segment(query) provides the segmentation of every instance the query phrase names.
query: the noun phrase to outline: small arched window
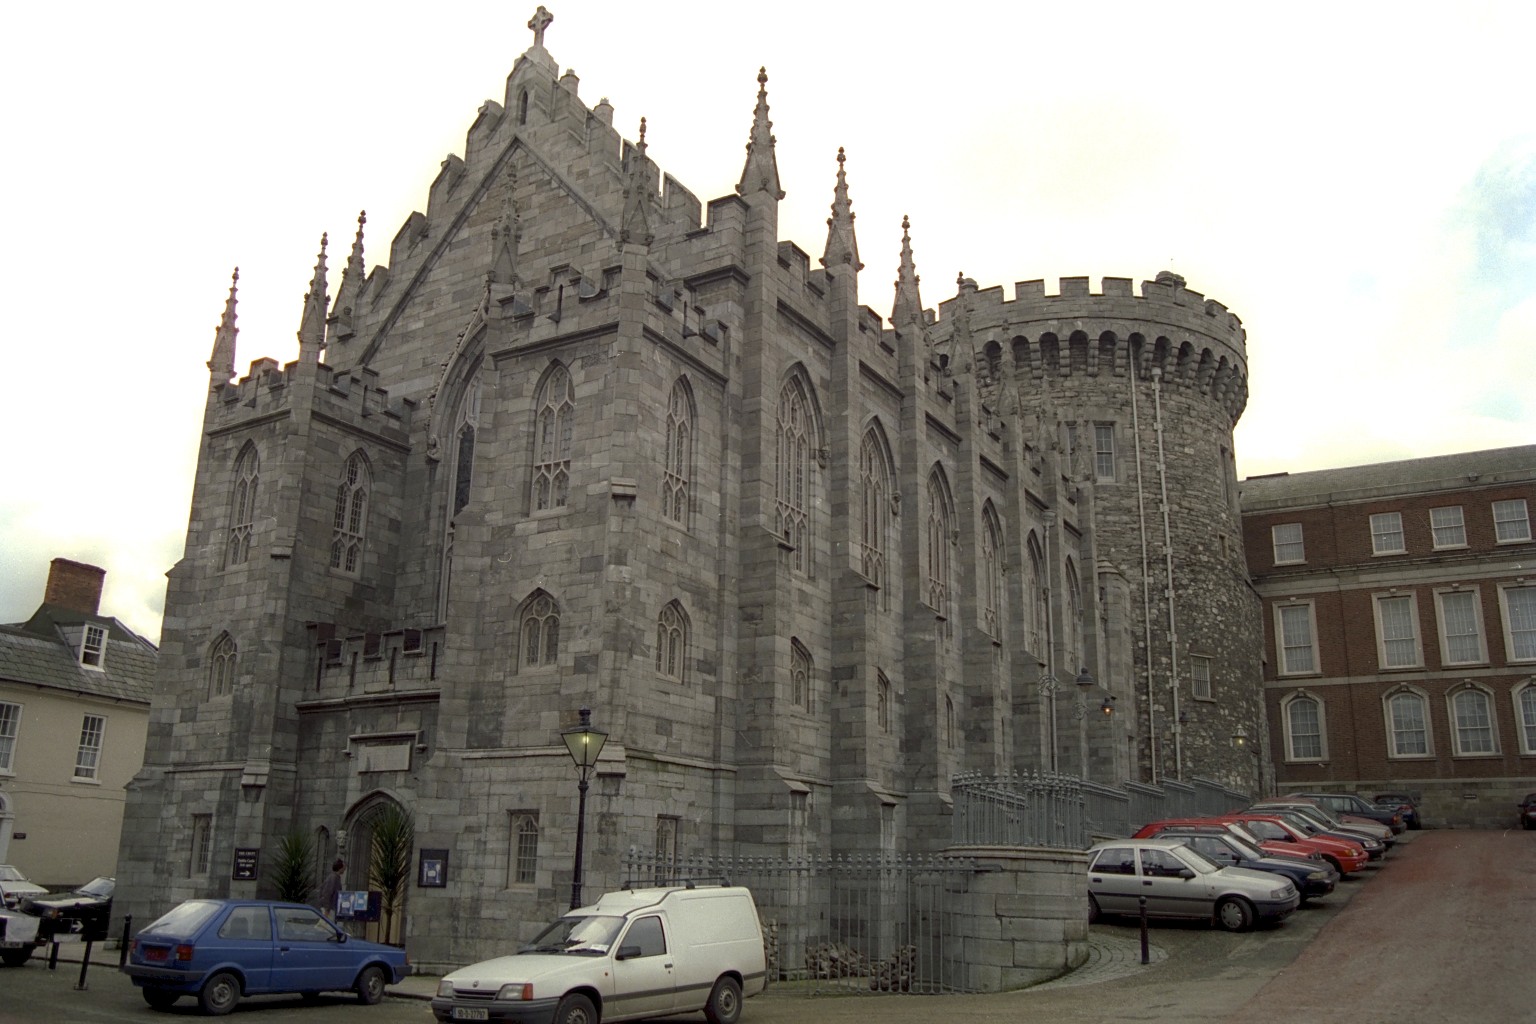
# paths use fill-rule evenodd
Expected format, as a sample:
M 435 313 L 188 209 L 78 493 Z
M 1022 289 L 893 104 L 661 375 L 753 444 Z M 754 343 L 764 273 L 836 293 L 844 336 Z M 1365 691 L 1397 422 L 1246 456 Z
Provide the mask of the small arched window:
M 659 675 L 680 683 L 685 681 L 685 671 L 688 625 L 686 616 L 678 603 L 674 600 L 663 608 L 658 618 L 656 645 L 656 668 Z
M 537 591 L 524 605 L 520 619 L 521 665 L 528 668 L 556 665 L 559 653 L 560 608 L 547 592 Z
M 877 675 L 876 710 L 877 725 L 881 732 L 889 733 L 891 726 L 891 686 L 888 678 L 881 671 Z
M 815 708 L 813 670 L 813 665 L 808 650 L 797 640 L 791 639 L 791 690 L 793 702 L 808 712 L 814 712 Z
M 208 695 L 210 699 L 226 697 L 232 694 L 235 674 L 237 647 L 234 639 L 225 631 L 214 641 L 209 650 Z
M 349 575 L 356 575 L 361 571 L 371 484 L 371 475 L 366 457 L 360 452 L 355 452 L 346 462 L 338 488 L 334 518 L 330 566 Z

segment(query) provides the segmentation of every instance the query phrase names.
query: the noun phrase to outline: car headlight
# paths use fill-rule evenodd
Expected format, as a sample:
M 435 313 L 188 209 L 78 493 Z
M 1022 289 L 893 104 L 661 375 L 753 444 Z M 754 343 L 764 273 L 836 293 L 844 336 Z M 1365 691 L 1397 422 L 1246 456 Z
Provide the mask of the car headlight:
M 1310 872 L 1307 877 L 1310 880 L 1324 880 L 1328 878 L 1328 873 L 1320 870 Z
M 531 983 L 510 983 L 500 987 L 496 999 L 502 1001 L 527 1001 L 533 999 L 533 987 Z
M 1285 886 L 1271 891 L 1270 898 L 1277 900 L 1286 899 L 1292 894 L 1293 890 L 1290 886 Z
M 453 982 L 446 980 L 441 980 L 437 992 L 438 998 L 451 998 L 455 995 Z

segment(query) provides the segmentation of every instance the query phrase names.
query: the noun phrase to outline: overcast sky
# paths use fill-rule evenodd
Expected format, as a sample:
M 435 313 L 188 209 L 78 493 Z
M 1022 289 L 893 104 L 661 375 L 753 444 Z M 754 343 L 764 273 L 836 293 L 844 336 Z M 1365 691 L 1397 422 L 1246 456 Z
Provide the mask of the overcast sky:
M 590 106 L 606 95 L 627 138 L 645 115 L 650 156 L 704 201 L 730 192 L 740 175 L 761 65 L 765 67 L 782 184 L 781 236 L 821 253 L 840 146 L 844 147 L 862 260 L 860 301 L 888 314 L 905 213 L 928 306 L 950 297 L 959 271 L 986 287 L 1067 276 L 1150 278 L 1167 269 L 1240 315 L 1248 332 L 1250 400 L 1235 437 L 1239 475 L 1324 468 L 1536 442 L 1536 90 L 1531 79 L 1536 3 L 1495 3 L 882 3 L 554 0 L 546 45 Z M 322 231 L 330 231 L 333 293 L 359 210 L 368 210 L 368 269 L 387 258 L 390 241 L 488 99 L 502 100 L 511 65 L 530 44 L 534 2 L 86 2 L 14 5 L 5 16 L 6 245 L 0 259 L 8 396 L 0 406 L 7 448 L 0 498 L 0 621 L 21 621 L 40 603 L 49 560 L 63 555 L 107 569 L 103 610 L 157 640 L 167 571 L 182 551 L 213 337 L 234 266 L 240 266 L 238 369 L 258 358 L 295 359 L 301 305 Z

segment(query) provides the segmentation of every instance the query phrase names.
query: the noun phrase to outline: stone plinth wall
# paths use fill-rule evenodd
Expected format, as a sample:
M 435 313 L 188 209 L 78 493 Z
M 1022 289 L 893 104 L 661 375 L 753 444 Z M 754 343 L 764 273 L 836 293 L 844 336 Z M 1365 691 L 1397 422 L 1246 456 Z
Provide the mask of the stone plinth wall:
M 1088 922 L 1086 860 L 1084 852 L 1036 847 L 966 847 L 949 847 L 945 853 L 974 859 L 979 869 L 956 901 L 960 909 L 951 931 L 964 943 L 963 960 L 968 975 L 962 984 L 967 990 L 990 992 L 1022 988 L 1054 978 L 1082 964 L 1087 959 Z

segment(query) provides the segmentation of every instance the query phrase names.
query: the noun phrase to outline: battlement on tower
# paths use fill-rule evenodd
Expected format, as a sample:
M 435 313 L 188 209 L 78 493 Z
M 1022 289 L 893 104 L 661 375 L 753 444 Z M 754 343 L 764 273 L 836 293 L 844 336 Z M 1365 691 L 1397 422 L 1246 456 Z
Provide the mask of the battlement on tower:
M 392 399 L 386 389 L 377 386 L 377 373 L 367 369 L 335 370 L 321 362 L 317 367 L 315 409 L 334 421 L 390 437 L 403 444 L 407 444 L 416 402 L 410 399 Z M 299 363 L 295 361 L 281 366 L 273 359 L 265 357 L 252 361 L 248 374 L 238 380 L 215 386 L 215 399 L 210 408 L 207 429 L 212 431 L 253 419 L 291 412 Z

